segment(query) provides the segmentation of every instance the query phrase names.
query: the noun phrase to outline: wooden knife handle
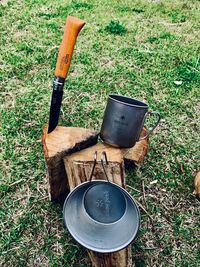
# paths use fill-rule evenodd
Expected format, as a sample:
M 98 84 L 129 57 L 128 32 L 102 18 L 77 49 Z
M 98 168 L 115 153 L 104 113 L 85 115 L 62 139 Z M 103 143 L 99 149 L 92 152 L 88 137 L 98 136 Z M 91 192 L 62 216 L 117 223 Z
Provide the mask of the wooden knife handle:
M 67 75 L 70 65 L 73 52 L 77 37 L 80 31 L 85 24 L 86 23 L 82 20 L 71 16 L 68 16 L 66 22 L 64 33 L 60 47 L 57 60 L 55 72 L 55 76 L 60 77 L 65 79 Z

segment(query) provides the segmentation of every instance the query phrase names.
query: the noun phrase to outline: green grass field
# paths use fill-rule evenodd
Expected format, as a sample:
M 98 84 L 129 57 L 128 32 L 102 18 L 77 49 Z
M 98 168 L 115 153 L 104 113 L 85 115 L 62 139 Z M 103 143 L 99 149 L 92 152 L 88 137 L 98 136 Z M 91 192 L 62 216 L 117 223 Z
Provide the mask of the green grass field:
M 59 125 L 87 127 L 99 130 L 101 123 L 108 93 L 117 93 L 137 98 L 148 103 L 151 110 L 159 111 L 162 117 L 162 122 L 150 140 L 150 151 L 142 166 L 137 170 L 128 174 L 126 183 L 137 189 L 130 192 L 150 214 L 153 220 L 141 209 L 141 226 L 139 237 L 133 246 L 133 255 L 136 266 L 200 266 L 199 233 L 200 226 L 199 213 L 199 202 L 193 195 L 193 178 L 199 167 L 198 162 L 200 138 L 199 129 L 200 93 L 199 89 L 200 77 L 200 2 L 196 0 L 159 1 L 81 0 L 73 1 L 33 0 L 17 1 L 1 0 L 0 5 L 0 21 L 1 43 L 0 64 L 1 130 L 0 139 L 1 143 L 0 152 L 1 169 L 0 182 L 0 265 L 8 267 L 37 266 L 48 266 L 83 267 L 90 266 L 86 250 L 77 245 L 63 228 L 62 213 L 62 206 L 48 201 L 48 185 L 41 142 L 42 126 L 48 122 L 52 83 L 57 55 L 67 15 L 72 15 L 85 20 L 86 25 L 79 35 L 65 88 Z

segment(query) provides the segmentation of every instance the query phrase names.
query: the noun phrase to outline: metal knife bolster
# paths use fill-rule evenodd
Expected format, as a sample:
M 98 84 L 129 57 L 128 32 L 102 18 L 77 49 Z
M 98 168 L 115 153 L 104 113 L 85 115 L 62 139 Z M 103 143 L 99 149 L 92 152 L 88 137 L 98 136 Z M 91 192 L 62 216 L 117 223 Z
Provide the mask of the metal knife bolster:
M 65 82 L 65 78 L 55 76 L 53 80 L 53 90 L 59 92 L 63 91 L 64 84 Z

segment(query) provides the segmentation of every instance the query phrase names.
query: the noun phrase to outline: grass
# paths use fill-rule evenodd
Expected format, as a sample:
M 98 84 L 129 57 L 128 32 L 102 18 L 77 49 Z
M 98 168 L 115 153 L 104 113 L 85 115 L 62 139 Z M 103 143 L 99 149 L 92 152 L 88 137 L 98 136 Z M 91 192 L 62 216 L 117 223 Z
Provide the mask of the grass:
M 107 97 L 110 92 L 134 97 L 147 102 L 152 110 L 160 111 L 162 122 L 151 139 L 150 151 L 143 165 L 137 170 L 128 174 L 126 183 L 140 191 L 130 191 L 133 195 L 146 209 L 153 219 L 153 224 L 146 213 L 141 210 L 142 222 L 139 237 L 133 246 L 135 266 L 199 266 L 200 252 L 198 247 L 199 239 L 199 201 L 192 196 L 193 186 L 193 178 L 199 167 L 199 147 L 200 141 L 198 119 L 199 111 L 200 53 L 199 38 L 200 21 L 199 17 L 200 7 L 199 1 L 130 1 L 104 0 L 68 1 L 36 0 L 16 1 L 2 0 L 0 6 L 1 55 L 0 53 L 1 140 L 0 157 L 1 164 L 0 189 L 0 266 L 73 266 L 82 267 L 90 266 L 85 250 L 76 244 L 63 227 L 62 206 L 48 202 L 48 197 L 45 164 L 40 140 L 43 125 L 47 123 L 51 93 L 51 85 L 59 46 L 62 36 L 67 15 L 73 15 L 86 20 L 87 24 L 79 36 L 68 78 L 66 84 L 60 120 L 60 125 L 100 128 Z
M 109 33 L 121 35 L 126 33 L 127 31 L 127 30 L 124 26 L 119 23 L 119 21 L 113 20 L 111 20 L 109 24 L 106 26 L 105 31 Z

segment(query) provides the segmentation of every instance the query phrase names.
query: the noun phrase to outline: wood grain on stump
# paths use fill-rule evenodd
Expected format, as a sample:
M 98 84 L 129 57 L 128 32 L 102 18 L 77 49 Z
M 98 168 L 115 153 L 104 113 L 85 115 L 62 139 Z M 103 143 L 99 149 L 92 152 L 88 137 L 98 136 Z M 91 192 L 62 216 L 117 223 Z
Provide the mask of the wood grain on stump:
M 199 170 L 196 174 L 195 178 L 194 179 L 194 189 L 193 194 L 197 196 L 199 199 L 200 197 L 200 172 Z
M 96 131 L 82 128 L 74 127 L 67 127 L 57 126 L 55 130 L 49 134 L 47 133 L 48 125 L 43 127 L 43 133 L 42 140 L 43 148 L 46 164 L 47 171 L 49 182 L 49 187 L 50 199 L 53 201 L 58 201 L 64 196 L 65 198 L 66 193 L 69 189 L 66 173 L 63 161 L 64 156 L 75 152 L 93 145 L 97 143 L 98 135 Z

